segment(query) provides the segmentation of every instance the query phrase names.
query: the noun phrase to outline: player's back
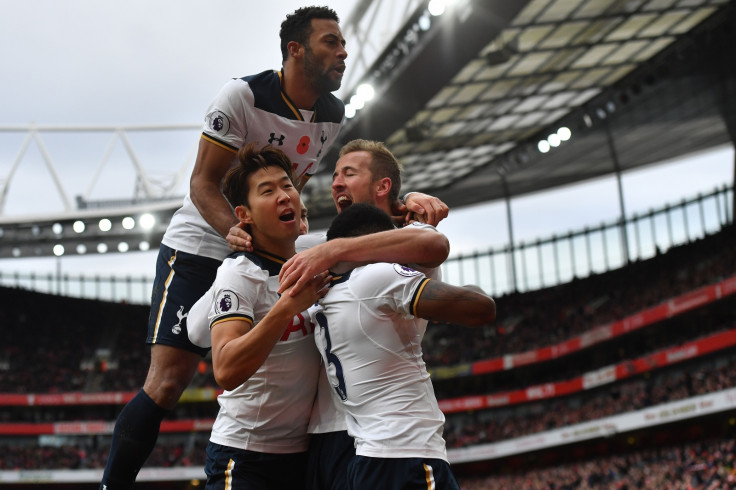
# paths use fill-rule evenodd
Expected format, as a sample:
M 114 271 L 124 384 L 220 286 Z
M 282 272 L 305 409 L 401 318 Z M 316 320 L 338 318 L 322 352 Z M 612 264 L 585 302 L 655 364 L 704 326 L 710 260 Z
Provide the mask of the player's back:
M 356 454 L 385 458 L 387 449 L 393 457 L 430 457 L 446 459 L 444 442 L 441 437 L 444 417 L 437 404 L 430 378 L 422 358 L 421 343 L 428 322 L 413 316 L 415 301 L 427 279 L 422 273 L 396 264 L 379 263 L 357 268 L 335 279 L 329 292 L 321 301 L 322 311 L 315 314 L 318 324 L 315 334 L 327 368 L 328 378 L 343 402 L 348 414 L 348 431 L 356 440 Z

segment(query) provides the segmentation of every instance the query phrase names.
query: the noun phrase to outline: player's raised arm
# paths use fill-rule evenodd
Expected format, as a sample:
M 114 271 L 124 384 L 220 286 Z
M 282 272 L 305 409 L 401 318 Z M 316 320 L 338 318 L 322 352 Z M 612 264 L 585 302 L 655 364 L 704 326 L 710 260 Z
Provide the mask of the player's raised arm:
M 449 242 L 444 235 L 428 227 L 408 226 L 403 228 L 375 233 L 359 237 L 334 239 L 296 254 L 285 263 L 279 276 L 281 293 L 293 284 L 292 294 L 297 294 L 306 283 L 315 275 L 329 269 L 342 262 L 360 265 L 377 262 L 413 263 L 426 268 L 434 268 L 442 264 L 449 254 L 450 247 Z
M 221 191 L 222 180 L 230 167 L 235 156 L 233 151 L 217 145 L 201 137 L 197 156 L 190 181 L 190 197 L 202 216 L 221 236 L 226 237 L 230 231 L 231 227 L 238 224 L 238 220 L 235 216 L 231 207 Z
M 282 295 L 265 316 L 254 327 L 251 320 L 240 317 L 214 323 L 211 327 L 213 370 L 217 384 L 227 390 L 232 390 L 248 380 L 262 365 L 294 316 L 307 308 L 326 293 L 330 277 L 326 273 L 313 278 L 300 294 L 292 297 L 288 294 Z
M 496 315 L 495 301 L 490 297 L 465 287 L 454 286 L 440 281 L 428 280 L 420 292 L 415 309 L 416 316 L 429 320 L 446 322 L 468 326 L 481 326 L 489 324 L 495 321 Z

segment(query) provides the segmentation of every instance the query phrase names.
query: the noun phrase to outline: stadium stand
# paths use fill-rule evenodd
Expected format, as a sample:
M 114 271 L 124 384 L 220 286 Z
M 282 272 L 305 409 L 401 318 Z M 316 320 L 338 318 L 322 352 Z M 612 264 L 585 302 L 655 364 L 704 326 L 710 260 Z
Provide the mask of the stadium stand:
M 683 202 L 632 220 L 621 197 L 621 222 L 529 244 L 527 248 L 513 240 L 488 263 L 510 262 L 565 243 L 573 256 L 573 242 L 613 234 L 651 230 L 656 255 L 634 261 L 539 290 L 533 284 L 546 284 L 543 269 L 504 283 L 517 291 L 498 297 L 498 323 L 474 330 L 433 323 L 425 336 L 424 355 L 444 413 L 450 460 L 463 489 L 671 488 L 676 489 L 736 488 L 736 316 L 736 275 L 733 182 L 730 188 L 689 205 Z M 512 198 L 603 176 L 621 177 L 636 169 L 736 141 L 733 48 L 734 2 L 730 0 L 619 2 L 545 0 L 537 2 L 497 2 L 499 16 L 463 15 L 449 17 L 465 24 L 461 35 L 425 37 L 412 58 L 396 59 L 426 31 L 411 18 L 382 63 L 395 81 L 382 89 L 383 100 L 413 99 L 411 104 L 390 104 L 342 135 L 387 140 L 410 171 L 404 187 L 435 191 L 452 207 L 505 199 L 510 220 Z M 46 294 L 19 288 L 1 287 L 0 310 L 0 486 L 10 489 L 94 489 L 99 481 L 116 415 L 145 379 L 148 351 L 143 345 L 148 307 Z M 204 449 L 217 408 L 217 392 L 208 358 L 203 360 L 191 386 L 164 424 L 155 450 L 142 470 L 137 488 L 188 490 L 202 486 Z M 37 222 L 7 223 L 2 230 L 4 252 L 8 258 L 36 253 L 44 232 Z M 329 167 L 311 185 L 310 221 L 333 215 Z M 545 153 L 537 145 L 563 127 L 575 131 L 574 142 Z M 686 244 L 672 238 L 672 217 L 684 224 Z M 47 275 L 58 293 L 75 280 Z M 705 235 L 691 243 L 688 220 Z M 706 224 L 706 213 L 717 214 L 718 230 Z M 653 235 L 660 224 L 665 230 L 666 247 Z M 38 125 L 29 129 L 43 151 Z M 111 284 L 131 289 L 129 278 Z M 369 2 L 361 2 L 359 11 L 368 13 Z M 588 247 L 588 269 L 594 271 Z
M 495 326 L 474 330 L 431 324 L 424 348 L 440 403 L 447 416 L 446 437 L 451 458 L 465 488 L 589 488 L 657 485 L 662 477 L 703 488 L 732 474 L 733 444 L 722 436 L 736 425 L 736 347 L 734 229 L 731 224 L 719 232 L 618 270 L 539 291 L 497 297 L 499 320 Z M 142 346 L 147 307 L 69 298 L 3 287 L 2 328 L 0 337 L 0 472 L 97 471 L 103 468 L 113 423 L 118 411 L 143 379 L 147 350 Z M 215 385 L 208 359 L 204 359 L 197 377 L 176 410 L 165 420 L 159 442 L 143 471 L 189 470 L 200 476 L 209 429 L 217 410 Z M 679 405 L 706 397 L 700 403 L 720 404 L 718 395 L 728 396 L 732 407 L 714 412 L 691 410 L 690 418 L 625 431 L 576 437 L 587 430 L 585 424 L 614 428 L 650 408 L 660 413 L 684 411 Z M 553 438 L 567 432 L 571 451 L 559 451 L 559 443 L 535 446 L 535 439 Z M 509 451 L 503 448 L 514 441 L 529 445 L 526 449 Z M 682 426 L 671 436 L 673 422 Z M 688 440 L 692 427 L 701 428 Z

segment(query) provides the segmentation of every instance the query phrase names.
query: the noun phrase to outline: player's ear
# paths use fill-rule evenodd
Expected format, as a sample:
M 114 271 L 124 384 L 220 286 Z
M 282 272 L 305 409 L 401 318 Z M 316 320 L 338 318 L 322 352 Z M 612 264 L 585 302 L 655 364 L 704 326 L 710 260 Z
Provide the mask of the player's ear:
M 390 193 L 392 186 L 391 178 L 385 177 L 374 182 L 376 197 L 386 197 Z
M 249 223 L 253 223 L 252 215 L 250 211 L 247 207 L 243 205 L 238 205 L 240 206 L 235 207 L 234 211 L 237 218 L 242 222 Z
M 300 57 L 303 52 L 303 45 L 295 41 L 291 41 L 287 43 L 287 50 L 290 57 L 295 58 Z

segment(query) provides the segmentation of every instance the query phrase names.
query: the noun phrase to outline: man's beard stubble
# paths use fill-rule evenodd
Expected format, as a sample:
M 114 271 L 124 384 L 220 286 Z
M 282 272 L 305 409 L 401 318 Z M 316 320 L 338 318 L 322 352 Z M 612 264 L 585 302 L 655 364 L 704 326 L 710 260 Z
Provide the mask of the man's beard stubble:
M 315 58 L 308 45 L 307 48 L 304 60 L 304 69 L 306 77 L 312 89 L 321 94 L 330 93 L 339 89 L 341 85 L 341 79 L 334 80 L 329 76 L 329 72 L 332 71 L 332 67 L 328 68 L 327 73 L 321 71 L 321 65 Z

